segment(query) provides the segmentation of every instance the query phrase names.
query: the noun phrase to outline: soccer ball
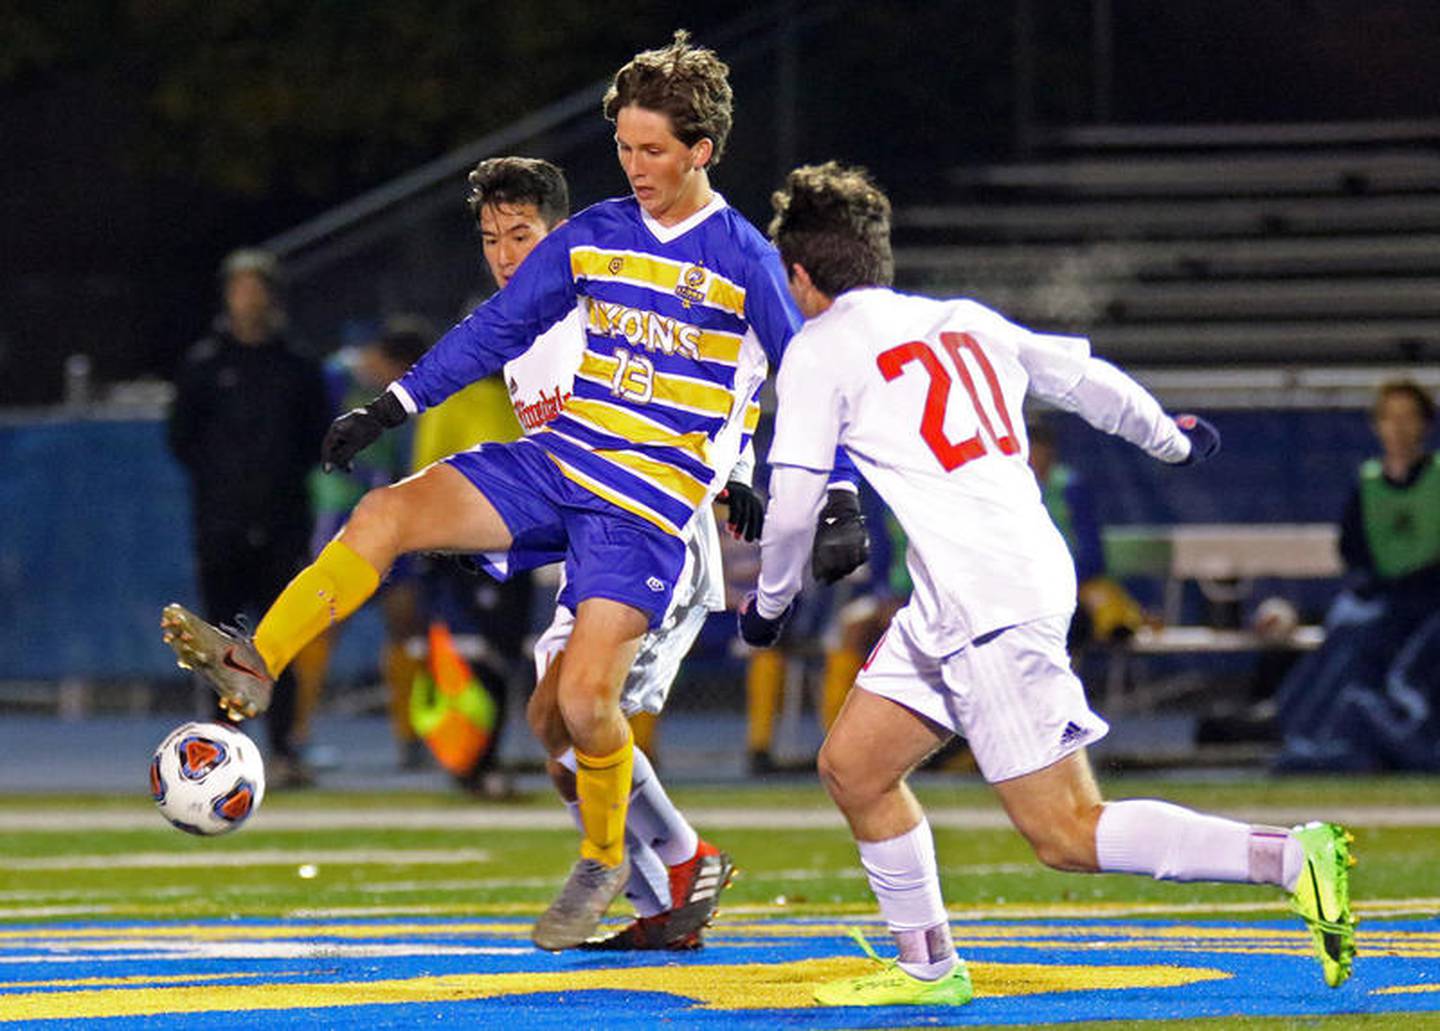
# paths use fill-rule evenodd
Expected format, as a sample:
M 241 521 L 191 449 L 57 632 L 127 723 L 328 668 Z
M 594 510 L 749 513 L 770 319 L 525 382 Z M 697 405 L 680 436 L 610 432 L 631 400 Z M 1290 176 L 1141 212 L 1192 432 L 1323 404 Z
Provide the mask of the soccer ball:
M 239 828 L 259 806 L 264 796 L 264 767 L 259 750 L 252 740 L 237 729 L 217 723 L 188 722 L 176 728 L 156 748 L 150 766 L 149 778 L 152 796 L 162 815 L 180 830 L 199 835 L 221 835 Z

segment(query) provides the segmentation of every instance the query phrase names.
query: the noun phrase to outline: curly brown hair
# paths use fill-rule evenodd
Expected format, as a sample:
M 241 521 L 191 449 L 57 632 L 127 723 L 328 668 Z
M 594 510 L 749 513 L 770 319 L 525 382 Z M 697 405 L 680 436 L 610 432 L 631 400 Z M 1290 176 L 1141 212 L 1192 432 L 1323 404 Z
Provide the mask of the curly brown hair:
M 771 196 L 775 214 L 768 231 L 779 249 L 788 272 L 795 263 L 803 266 L 816 287 L 830 298 L 860 286 L 888 286 L 893 281 L 894 263 L 890 240 L 891 202 L 865 169 L 833 162 L 796 168 L 789 173 L 784 187 Z
M 718 165 L 733 123 L 733 93 L 728 81 L 729 68 L 712 50 L 691 44 L 688 31 L 678 30 L 668 47 L 640 52 L 616 73 L 603 98 L 603 111 L 606 118 L 614 123 L 621 109 L 632 105 L 668 115 L 674 136 L 687 146 L 693 146 L 702 139 L 711 139 L 713 149 L 708 165 Z
M 465 201 L 477 225 L 483 208 L 494 205 L 534 204 L 540 217 L 549 229 L 569 215 L 568 187 L 564 175 L 558 167 L 543 159 L 503 156 L 483 160 L 468 174 L 469 192 Z

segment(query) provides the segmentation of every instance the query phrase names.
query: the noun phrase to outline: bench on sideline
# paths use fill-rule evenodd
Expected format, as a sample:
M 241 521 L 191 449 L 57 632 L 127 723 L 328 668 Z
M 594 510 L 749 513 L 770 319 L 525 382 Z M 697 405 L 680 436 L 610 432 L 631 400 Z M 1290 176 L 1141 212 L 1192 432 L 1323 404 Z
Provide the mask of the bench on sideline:
M 1103 531 L 1108 574 L 1116 578 L 1153 577 L 1163 582 L 1162 626 L 1141 628 L 1132 639 L 1114 646 L 1106 680 L 1103 703 L 1107 712 L 1145 707 L 1139 693 L 1126 692 L 1135 656 L 1254 652 L 1274 648 L 1313 650 L 1324 640 L 1323 627 L 1304 624 L 1282 638 L 1263 636 L 1250 629 L 1217 628 L 1181 623 L 1183 593 L 1187 582 L 1196 582 L 1209 601 L 1234 603 L 1247 597 L 1255 579 L 1330 579 L 1341 575 L 1337 528 L 1330 524 L 1182 524 L 1171 526 L 1115 526 Z

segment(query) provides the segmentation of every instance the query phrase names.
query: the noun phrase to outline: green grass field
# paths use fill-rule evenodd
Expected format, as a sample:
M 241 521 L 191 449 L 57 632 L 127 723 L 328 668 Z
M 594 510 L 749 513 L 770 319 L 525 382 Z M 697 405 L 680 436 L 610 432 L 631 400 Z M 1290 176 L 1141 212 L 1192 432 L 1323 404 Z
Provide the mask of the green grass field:
M 201 840 L 169 828 L 145 797 L 0 797 L 0 923 L 11 925 L 158 920 L 174 922 L 233 917 L 326 920 L 420 917 L 529 917 L 549 900 L 575 853 L 575 836 L 558 805 L 543 793 L 511 803 L 482 805 L 456 795 L 302 793 L 269 797 L 251 825 L 227 837 Z M 1117 919 L 1174 916 L 1189 920 L 1277 920 L 1285 915 L 1284 900 L 1273 890 L 1243 886 L 1158 883 L 1141 877 L 1065 875 L 1040 867 L 1018 835 L 1000 825 L 998 806 L 982 783 L 930 778 L 917 791 L 933 817 L 946 901 L 957 920 Z M 1440 784 L 1420 778 L 1256 781 L 1108 778 L 1111 797 L 1163 797 L 1210 811 L 1274 820 L 1349 811 L 1357 841 L 1352 891 L 1361 918 L 1430 917 L 1440 911 Z M 732 853 L 741 872 L 725 898 L 716 935 L 730 926 L 751 932 L 783 917 L 874 918 L 876 910 L 849 838 L 820 789 L 800 782 L 777 788 L 735 787 L 682 788 L 673 793 L 706 836 Z M 1413 1013 L 1129 1022 L 1127 1028 L 1360 1028 L 1440 1026 L 1435 1014 Z M 342 827 L 335 823 L 362 820 L 369 825 Z
M 305 792 L 269 798 L 251 826 L 226 837 L 200 840 L 169 828 L 144 798 L 11 797 L 0 799 L 0 817 L 42 813 L 70 824 L 67 829 L 0 830 L 0 921 L 11 912 L 63 908 L 70 914 L 89 904 L 108 917 L 282 916 L 302 911 L 371 907 L 437 913 L 527 913 L 546 902 L 574 856 L 575 836 L 569 829 L 399 828 L 382 826 L 385 812 L 411 814 L 474 813 L 477 804 L 458 796 L 368 795 Z M 854 847 L 844 828 L 762 829 L 705 826 L 706 812 L 829 811 L 830 804 L 818 787 L 686 788 L 674 792 L 682 808 L 695 811 L 701 831 L 731 852 L 742 873 L 726 897 L 727 909 L 758 907 L 803 915 L 873 910 L 873 902 L 855 859 Z M 1138 877 L 1064 875 L 1041 867 L 1011 830 L 939 828 L 935 832 L 946 900 L 955 912 L 1072 904 L 1163 905 L 1187 913 L 1212 904 L 1229 913 L 1275 900 L 1272 893 L 1243 886 L 1161 884 Z M 1440 806 L 1440 784 L 1424 779 L 1334 779 L 1248 783 L 1124 778 L 1107 782 L 1112 797 L 1162 797 L 1218 813 L 1276 809 L 1321 815 L 1328 808 Z M 1365 908 L 1440 895 L 1434 857 L 1440 854 L 1440 827 L 1356 826 L 1355 896 Z M 940 813 L 955 810 L 999 812 L 986 788 L 977 783 L 944 784 L 931 781 L 917 790 L 924 804 Z M 366 813 L 382 825 L 350 829 L 266 828 L 269 816 Z M 548 816 L 559 808 L 543 795 L 497 807 L 519 819 L 527 811 Z M 85 824 L 120 814 L 134 817 L 135 826 L 96 830 Z M 209 869 L 205 857 L 237 856 L 239 864 Z M 306 864 L 316 868 L 311 878 L 298 875 Z

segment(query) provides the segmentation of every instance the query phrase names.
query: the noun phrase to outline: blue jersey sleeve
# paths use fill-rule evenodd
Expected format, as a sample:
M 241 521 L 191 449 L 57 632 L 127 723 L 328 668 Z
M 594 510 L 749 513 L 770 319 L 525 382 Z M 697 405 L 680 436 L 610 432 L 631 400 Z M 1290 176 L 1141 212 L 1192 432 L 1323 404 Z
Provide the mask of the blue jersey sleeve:
M 779 368 L 786 346 L 804 321 L 790 294 L 784 269 L 778 254 L 773 247 L 765 246 L 750 264 L 751 274 L 747 277 L 745 303 L 745 319 L 754 330 L 772 368 Z
M 563 226 L 545 238 L 521 264 L 508 284 L 453 327 L 397 382 L 422 410 L 433 406 L 467 386 L 499 371 L 505 362 L 527 350 L 536 339 L 575 308 L 577 290 L 571 271 L 568 226 Z

